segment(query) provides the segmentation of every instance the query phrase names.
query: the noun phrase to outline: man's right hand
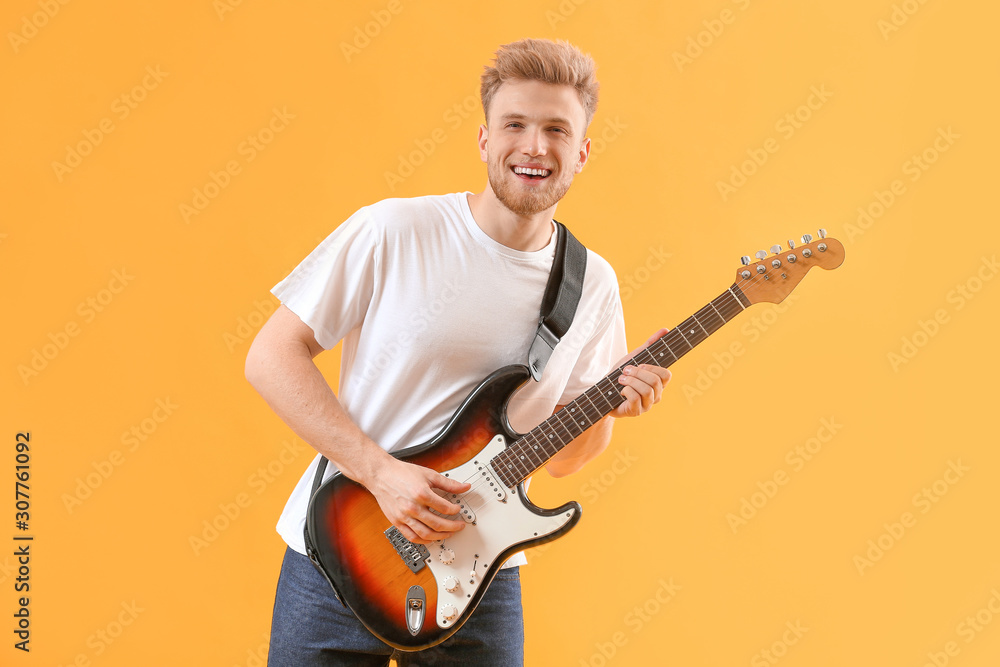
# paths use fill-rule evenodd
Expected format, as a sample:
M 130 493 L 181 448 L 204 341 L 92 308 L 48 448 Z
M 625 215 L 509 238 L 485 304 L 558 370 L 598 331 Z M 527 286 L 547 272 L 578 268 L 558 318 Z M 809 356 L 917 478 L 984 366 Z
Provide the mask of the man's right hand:
M 386 517 L 410 542 L 424 544 L 447 538 L 465 527 L 465 521 L 445 518 L 459 513 L 461 507 L 444 499 L 436 490 L 448 493 L 463 493 L 472 488 L 470 484 L 453 480 L 431 469 L 409 463 L 388 456 L 377 473 L 365 486 L 373 494 Z

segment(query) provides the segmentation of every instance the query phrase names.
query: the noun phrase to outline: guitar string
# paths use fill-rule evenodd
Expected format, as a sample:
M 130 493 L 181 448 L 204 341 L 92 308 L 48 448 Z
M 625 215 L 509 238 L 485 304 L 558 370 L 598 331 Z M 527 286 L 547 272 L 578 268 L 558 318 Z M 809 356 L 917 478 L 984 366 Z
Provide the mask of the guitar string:
M 680 333 L 680 338 L 674 337 L 674 341 L 667 341 L 663 340 L 667 335 L 657 341 L 668 350 L 675 361 L 687 351 L 682 351 L 678 355 L 671 347 L 671 343 L 677 343 L 683 340 L 690 350 L 705 340 L 746 308 L 730 287 L 691 316 L 681 323 L 682 325 L 692 319 L 704 331 L 704 337 L 692 344 L 682 332 L 679 325 L 670 331 Z M 499 479 L 499 474 L 492 473 L 488 476 L 476 475 L 464 481 L 472 483 L 473 478 L 477 480 L 470 489 L 462 494 L 455 494 L 463 500 L 463 504 L 474 513 L 491 502 L 493 498 L 484 498 L 482 503 L 474 505 L 467 496 L 479 491 L 482 486 L 492 478 L 496 478 L 496 483 L 501 484 L 509 493 L 515 493 L 516 487 L 509 487 Z M 614 376 L 619 375 L 624 367 L 629 365 L 644 353 L 649 354 L 649 347 L 638 352 L 574 400 L 574 403 L 585 397 L 591 403 L 591 407 L 601 418 L 611 410 L 605 412 L 593 405 L 593 401 L 587 395 L 592 389 L 604 382 L 611 380 Z M 571 403 L 558 413 L 547 419 L 534 429 L 525 434 L 492 459 L 491 462 L 501 457 L 505 453 L 509 454 L 516 445 L 525 441 L 533 434 L 551 420 L 562 421 L 559 417 L 561 412 L 565 412 Z M 713 329 L 713 324 L 707 324 L 712 331 L 705 329 L 705 325 L 698 318 L 698 313 L 710 308 L 715 311 L 717 317 L 723 322 Z M 554 454 L 542 459 L 539 463 L 524 475 L 526 477 L 545 464 Z M 560 444 L 555 453 L 572 441 L 572 437 L 564 443 L 560 433 Z M 729 296 L 726 303 L 715 304 L 718 299 Z M 745 284 L 751 283 L 758 276 L 754 276 L 743 283 Z M 560 424 L 567 435 L 571 435 L 564 424 Z M 587 428 L 597 422 L 588 416 L 590 423 Z M 610 405 L 611 401 L 607 399 L 601 393 L 601 398 Z M 528 454 L 532 454 L 531 450 L 527 450 Z M 449 515 L 454 516 L 461 518 L 460 515 Z M 584 415 L 588 411 L 584 409 Z M 639 363 L 644 363 L 640 359 Z
M 673 358 L 665 368 L 698 345 L 703 342 L 742 312 L 750 306 L 744 306 L 737 293 L 733 291 L 733 286 L 753 305 L 758 302 L 750 301 L 746 288 L 754 288 L 770 280 L 769 274 L 780 269 L 760 273 L 755 270 L 757 265 L 753 265 L 753 269 L 749 266 L 739 271 L 748 270 L 753 272 L 750 278 L 742 278 L 713 299 L 707 304 L 687 318 L 653 344 L 659 343 L 670 353 Z M 617 380 L 626 366 L 630 365 L 643 353 L 649 354 L 651 345 L 631 356 L 622 364 L 609 373 L 565 407 L 545 420 L 520 438 L 516 440 L 495 456 L 489 461 L 492 463 L 506 454 L 510 456 L 513 448 L 523 449 L 525 441 L 537 431 L 543 430 L 544 426 L 554 419 L 558 422 L 563 421 L 559 414 L 566 410 L 569 406 L 583 398 L 587 399 L 598 416 L 598 420 L 603 417 L 616 407 L 604 412 L 594 404 L 587 394 L 593 389 L 604 382 Z M 516 483 L 514 488 L 507 486 L 499 477 L 499 473 L 491 472 L 487 475 L 474 475 L 465 481 L 472 485 L 470 489 L 462 494 L 454 494 L 463 500 L 463 504 L 474 513 L 492 502 L 492 497 L 475 506 L 464 498 L 476 491 L 492 479 L 503 487 L 509 493 L 516 493 Z M 549 456 L 542 456 L 539 464 L 526 471 L 518 484 L 543 466 L 564 447 L 575 438 L 571 437 L 567 442 L 561 442 L 554 453 L 550 454 L 543 448 L 543 453 Z M 710 331 L 705 328 L 705 324 L 698 318 L 698 314 L 707 309 L 711 309 L 715 311 L 716 316 L 723 320 L 721 324 Z M 684 334 L 681 325 L 685 325 L 690 319 L 701 328 L 704 335 L 693 344 L 688 339 Z M 672 347 L 672 343 L 678 343 L 682 340 L 687 346 L 687 350 L 681 349 L 680 354 L 676 353 Z M 588 416 L 589 423 L 585 428 L 581 429 L 581 434 L 597 422 Z M 570 435 L 569 429 L 563 424 L 558 424 L 566 434 Z M 718 300 L 725 297 L 729 297 L 724 304 L 715 304 Z M 676 333 L 680 335 L 679 340 L 675 334 L 672 341 L 666 340 L 669 335 Z M 803 276 L 813 264 L 809 264 L 802 273 Z M 602 393 L 602 399 L 610 404 L 611 400 L 604 398 Z M 460 515 L 449 515 L 460 519 Z M 532 455 L 530 448 L 526 453 Z M 521 465 L 515 459 L 514 464 Z M 588 410 L 583 409 L 585 415 Z M 562 441 L 561 434 L 557 434 Z M 575 429 L 579 426 L 574 423 Z M 542 440 L 543 446 L 546 441 Z

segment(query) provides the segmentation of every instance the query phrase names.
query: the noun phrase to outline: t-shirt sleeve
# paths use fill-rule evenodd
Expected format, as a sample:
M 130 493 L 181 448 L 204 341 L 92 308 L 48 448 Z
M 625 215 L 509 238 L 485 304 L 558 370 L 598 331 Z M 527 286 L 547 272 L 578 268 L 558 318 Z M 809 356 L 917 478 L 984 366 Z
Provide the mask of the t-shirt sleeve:
M 358 211 L 336 229 L 309 254 L 291 273 L 271 290 L 278 299 L 312 329 L 318 343 L 325 349 L 331 349 L 348 333 L 362 323 L 375 290 L 379 245 L 367 207 Z
M 578 397 L 610 372 L 616 363 L 628 353 L 624 322 L 623 310 L 618 291 L 614 290 L 601 318 L 594 327 L 594 331 L 582 348 L 577 362 L 570 374 L 565 389 L 558 401 L 558 405 L 565 405 Z

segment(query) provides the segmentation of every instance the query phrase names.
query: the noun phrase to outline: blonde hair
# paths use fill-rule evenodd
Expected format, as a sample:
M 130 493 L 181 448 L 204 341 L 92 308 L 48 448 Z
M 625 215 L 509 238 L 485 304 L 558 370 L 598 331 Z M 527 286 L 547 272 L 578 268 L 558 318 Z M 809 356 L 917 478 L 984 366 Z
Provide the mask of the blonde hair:
M 484 113 L 488 121 L 490 103 L 497 91 L 504 82 L 515 80 L 532 80 L 555 84 L 571 85 L 577 92 L 586 115 L 586 125 L 590 124 L 597 106 L 599 85 L 595 75 L 596 66 L 592 58 L 568 42 L 536 39 L 525 39 L 499 47 L 496 53 L 493 66 L 486 66 L 482 75 L 480 91 Z

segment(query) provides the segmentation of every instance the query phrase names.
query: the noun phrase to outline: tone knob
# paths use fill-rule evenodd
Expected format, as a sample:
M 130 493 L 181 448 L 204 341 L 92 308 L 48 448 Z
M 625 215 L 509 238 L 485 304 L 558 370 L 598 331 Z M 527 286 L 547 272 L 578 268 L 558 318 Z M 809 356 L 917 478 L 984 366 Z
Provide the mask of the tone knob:
M 455 554 L 453 550 L 449 548 L 443 548 L 439 553 L 439 558 L 441 562 L 447 565 L 452 563 L 455 559 Z
M 455 576 L 450 576 L 444 580 L 444 587 L 446 591 L 450 592 L 454 592 L 458 589 L 459 585 L 459 581 Z
M 455 606 L 449 604 L 445 604 L 441 609 L 441 613 L 444 620 L 448 621 L 452 620 L 457 617 L 458 612 Z

